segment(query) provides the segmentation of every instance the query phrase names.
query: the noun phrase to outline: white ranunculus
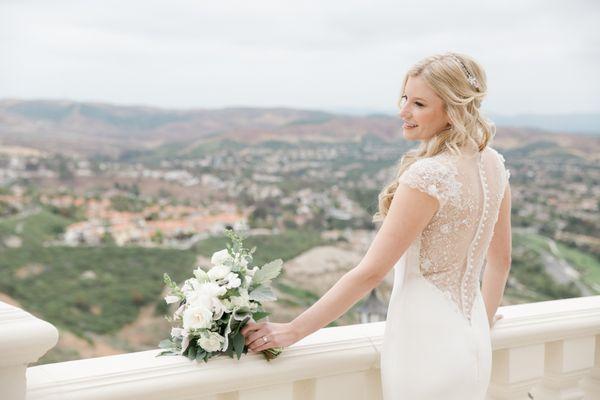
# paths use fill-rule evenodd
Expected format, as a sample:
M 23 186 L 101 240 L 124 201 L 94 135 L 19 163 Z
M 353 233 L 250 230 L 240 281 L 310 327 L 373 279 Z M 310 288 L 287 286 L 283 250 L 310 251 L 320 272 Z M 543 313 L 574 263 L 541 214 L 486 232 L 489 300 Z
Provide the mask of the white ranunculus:
M 199 346 L 208 352 L 213 352 L 221 350 L 222 345 L 224 342 L 224 337 L 215 332 L 210 332 L 202 334 L 198 341 Z
M 227 249 L 224 249 L 214 253 L 213 254 L 211 258 L 211 263 L 214 265 L 219 265 L 224 264 L 228 262 L 233 261 L 233 259 L 230 254 L 229 254 Z
M 217 281 L 217 280 L 225 278 L 231 271 L 231 267 L 224 265 L 216 265 L 209 270 L 207 274 L 210 280 L 213 281 Z
M 167 295 L 169 296 L 164 297 L 166 303 L 169 304 L 175 303 L 179 301 L 181 299 L 177 296 L 171 295 Z
M 188 330 L 193 329 L 200 329 L 209 328 L 212 323 L 212 313 L 210 309 L 200 305 L 199 305 L 189 307 L 184 313 L 183 316 L 183 323 L 184 329 Z
M 256 272 L 259 268 L 255 266 L 254 268 L 246 270 L 248 271 L 248 276 L 249 274 L 252 278 Z
M 241 285 L 241 281 L 237 274 L 232 272 L 230 272 L 227 276 L 226 278 L 228 282 L 225 287 L 228 289 L 236 288 L 240 286 Z

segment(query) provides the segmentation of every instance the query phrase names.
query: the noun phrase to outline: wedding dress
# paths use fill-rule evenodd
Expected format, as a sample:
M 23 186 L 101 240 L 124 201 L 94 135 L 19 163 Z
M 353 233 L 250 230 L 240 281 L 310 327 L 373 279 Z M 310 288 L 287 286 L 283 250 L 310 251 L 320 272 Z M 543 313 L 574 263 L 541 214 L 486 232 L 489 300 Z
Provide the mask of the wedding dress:
M 444 153 L 416 161 L 399 177 L 399 182 L 422 191 L 438 199 L 440 207 L 420 236 L 416 238 L 394 267 L 394 283 L 388 308 L 380 363 L 383 400 L 484 400 L 490 378 L 492 355 L 489 325 L 480 287 L 480 276 L 510 173 L 504 166 L 504 156 L 489 146 L 479 152 L 475 143 L 463 146 L 459 154 Z

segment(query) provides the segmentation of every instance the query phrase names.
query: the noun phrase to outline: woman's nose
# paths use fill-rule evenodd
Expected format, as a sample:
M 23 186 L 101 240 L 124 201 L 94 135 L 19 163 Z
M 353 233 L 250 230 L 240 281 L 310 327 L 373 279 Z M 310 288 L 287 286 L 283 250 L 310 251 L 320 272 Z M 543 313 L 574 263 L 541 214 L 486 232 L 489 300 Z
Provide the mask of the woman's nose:
M 408 119 L 408 118 L 410 114 L 407 109 L 405 104 L 400 109 L 399 113 L 398 115 L 404 120 Z

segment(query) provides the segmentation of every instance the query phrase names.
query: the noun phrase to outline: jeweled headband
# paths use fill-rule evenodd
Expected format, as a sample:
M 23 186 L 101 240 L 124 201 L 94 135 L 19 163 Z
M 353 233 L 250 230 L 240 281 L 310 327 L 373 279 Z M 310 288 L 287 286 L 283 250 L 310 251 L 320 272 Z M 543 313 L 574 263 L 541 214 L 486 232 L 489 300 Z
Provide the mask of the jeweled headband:
M 462 61 L 457 57 L 453 54 L 450 54 L 452 58 L 458 62 L 461 66 L 467 77 L 467 79 L 470 85 L 476 89 L 480 91 L 481 87 L 476 77 L 470 72 Z

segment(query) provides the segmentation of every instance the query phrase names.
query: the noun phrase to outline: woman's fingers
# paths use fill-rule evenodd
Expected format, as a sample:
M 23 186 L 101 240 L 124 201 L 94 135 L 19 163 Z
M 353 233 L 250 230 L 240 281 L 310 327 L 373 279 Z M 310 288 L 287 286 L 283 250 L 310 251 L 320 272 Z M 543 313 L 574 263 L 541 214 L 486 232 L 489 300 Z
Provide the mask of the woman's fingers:
M 245 326 L 240 330 L 240 333 L 242 333 L 242 335 L 247 336 L 248 334 L 261 328 L 262 325 L 257 323 L 249 322 L 247 322 Z
M 258 339 L 259 343 L 261 343 L 265 340 L 261 339 L 265 336 L 269 336 L 268 335 L 264 329 L 259 329 L 249 334 L 246 338 L 246 344 L 250 346 L 254 344 Z

